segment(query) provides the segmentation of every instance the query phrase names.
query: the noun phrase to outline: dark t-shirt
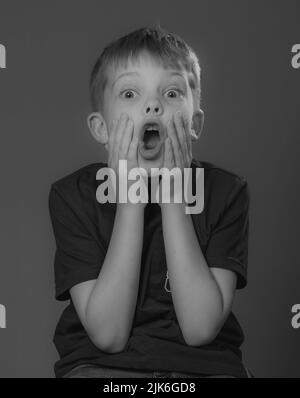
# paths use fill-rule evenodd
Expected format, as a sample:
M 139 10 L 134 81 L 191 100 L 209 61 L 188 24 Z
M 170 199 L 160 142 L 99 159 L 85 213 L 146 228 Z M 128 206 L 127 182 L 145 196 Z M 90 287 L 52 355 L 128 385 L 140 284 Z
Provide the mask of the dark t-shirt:
M 77 315 L 68 290 L 78 283 L 98 278 L 108 247 L 113 227 L 116 208 L 116 203 L 100 204 L 96 198 L 96 190 L 100 183 L 96 178 L 97 171 L 102 167 L 108 167 L 104 162 L 86 166 L 52 184 L 49 197 L 49 208 L 56 241 L 55 268 L 56 300 L 71 300 L 63 312 L 56 328 L 53 340 L 60 356 L 55 365 L 55 377 L 61 377 L 74 367 L 86 363 L 104 366 L 142 370 L 156 370 L 203 374 L 230 374 L 237 377 L 248 377 L 242 362 L 242 355 L 240 347 L 244 340 L 244 334 L 234 314 L 231 312 L 215 340 L 209 344 L 201 346 L 188 346 L 183 337 L 173 305 L 170 286 L 166 280 L 167 267 L 162 229 L 161 210 L 157 203 L 148 203 L 145 208 L 144 223 L 144 234 L 139 289 L 131 333 L 125 349 L 118 353 L 107 353 L 102 351 L 91 342 Z M 237 289 L 245 288 L 247 281 L 249 214 L 249 190 L 246 180 L 231 172 L 207 162 L 193 159 L 192 168 L 204 167 L 204 210 L 199 214 L 190 214 L 200 246 L 209 267 L 219 267 L 234 271 L 237 275 Z

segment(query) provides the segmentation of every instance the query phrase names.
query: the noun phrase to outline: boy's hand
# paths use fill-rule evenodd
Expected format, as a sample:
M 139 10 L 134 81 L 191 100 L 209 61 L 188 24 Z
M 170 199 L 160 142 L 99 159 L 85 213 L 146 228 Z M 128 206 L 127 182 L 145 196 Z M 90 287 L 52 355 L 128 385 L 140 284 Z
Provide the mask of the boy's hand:
M 108 142 L 108 167 L 112 168 L 118 176 L 119 166 L 119 160 L 127 160 L 127 167 L 128 171 L 134 167 L 138 167 L 137 154 L 138 139 L 137 135 L 134 131 L 133 121 L 130 119 L 126 113 L 122 113 L 119 119 L 114 119 L 111 124 Z
M 133 168 L 138 168 L 138 159 L 137 155 L 138 139 L 138 132 L 134 130 L 134 124 L 127 114 L 123 112 L 119 119 L 114 119 L 111 124 L 108 142 L 108 167 L 115 171 L 117 179 L 117 189 L 119 185 L 119 178 L 123 178 L 127 179 L 129 171 Z M 119 160 L 127 160 L 127 173 L 121 173 L 125 170 L 120 169 L 121 177 L 119 174 Z M 128 189 L 134 181 L 127 181 Z M 147 203 L 138 203 L 144 207 Z M 115 193 L 119 196 L 118 192 Z
M 165 141 L 164 162 L 163 166 L 169 170 L 171 170 L 178 167 L 175 178 L 182 178 L 182 192 L 178 192 L 179 197 L 182 197 L 182 201 L 184 202 L 184 194 L 183 190 L 184 176 L 184 168 L 189 168 L 192 160 L 192 150 L 190 128 L 189 130 L 188 122 L 179 110 L 175 115 L 175 116 L 171 118 L 167 124 L 167 128 L 168 136 Z M 170 184 L 170 191 L 169 193 L 171 202 L 173 202 L 175 194 L 174 189 L 175 188 L 174 184 Z M 160 206 L 164 204 L 159 202 Z
M 165 142 L 164 167 L 171 169 L 175 167 L 181 168 L 182 172 L 184 168 L 190 167 L 192 159 L 192 152 L 191 137 L 189 128 L 188 123 L 186 119 L 179 110 L 168 122 L 167 127 L 168 136 Z

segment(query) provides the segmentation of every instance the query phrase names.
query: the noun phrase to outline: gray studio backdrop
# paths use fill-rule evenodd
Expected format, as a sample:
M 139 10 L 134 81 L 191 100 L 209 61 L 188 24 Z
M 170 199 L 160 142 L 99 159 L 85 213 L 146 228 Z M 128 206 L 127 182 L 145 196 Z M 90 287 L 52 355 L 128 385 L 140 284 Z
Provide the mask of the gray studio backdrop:
M 257 377 L 300 377 L 300 330 L 291 326 L 291 306 L 300 302 L 299 231 L 299 186 L 297 154 L 299 150 L 299 96 L 300 70 L 291 68 L 291 46 L 300 42 L 299 1 L 150 1 L 0 1 L 0 43 L 6 47 L 6 69 L 0 69 L 1 193 L 1 252 L 0 303 L 6 306 L 6 329 L 0 329 L 0 377 L 54 377 L 53 364 L 57 357 L 52 338 L 58 318 L 66 304 L 54 301 L 54 285 L 53 264 L 55 244 L 48 212 L 48 193 L 52 182 L 84 165 L 106 159 L 104 150 L 95 144 L 89 134 L 85 120 L 89 111 L 88 94 L 89 73 L 97 55 L 108 42 L 138 27 L 159 22 L 167 29 L 178 33 L 192 45 L 199 55 L 203 70 L 203 108 L 206 116 L 204 133 L 194 148 L 194 156 L 217 164 L 246 177 L 251 191 L 251 217 L 249 251 L 249 276 L 247 289 L 237 292 L 233 309 L 245 332 L 246 340 L 243 346 L 244 361 Z

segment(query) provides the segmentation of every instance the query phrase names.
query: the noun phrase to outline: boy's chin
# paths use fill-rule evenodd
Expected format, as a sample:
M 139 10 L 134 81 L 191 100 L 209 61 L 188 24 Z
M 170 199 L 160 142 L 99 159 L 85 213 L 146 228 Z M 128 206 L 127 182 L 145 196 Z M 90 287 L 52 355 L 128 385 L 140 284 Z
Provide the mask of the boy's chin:
M 161 149 L 160 153 L 154 158 L 152 159 L 145 159 L 139 152 L 138 157 L 138 163 L 139 167 L 143 168 L 147 171 L 148 177 L 151 173 L 151 168 L 162 168 L 164 163 L 164 160 L 162 148 Z

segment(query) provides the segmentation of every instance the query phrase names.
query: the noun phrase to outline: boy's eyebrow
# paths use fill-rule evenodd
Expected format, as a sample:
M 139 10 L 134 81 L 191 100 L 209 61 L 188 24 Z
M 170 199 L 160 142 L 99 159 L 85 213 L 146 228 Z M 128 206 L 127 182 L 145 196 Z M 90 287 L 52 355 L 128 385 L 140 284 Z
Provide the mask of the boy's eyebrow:
M 112 87 L 114 87 L 114 86 L 119 79 L 124 76 L 129 75 L 139 75 L 139 73 L 135 71 L 131 72 L 125 72 L 119 75 L 117 79 L 113 82 Z M 183 78 L 184 80 L 184 77 L 181 72 L 176 71 L 174 71 L 169 74 L 172 76 L 179 76 Z
M 174 76 L 175 75 L 176 76 L 177 75 L 183 78 L 184 78 L 183 74 L 179 72 L 173 71 L 175 72 L 173 72 L 169 75 Z
M 115 83 L 122 77 L 126 75 L 139 75 L 139 73 L 137 72 L 125 72 L 121 74 L 120 74 L 117 79 L 113 82 L 112 87 L 114 87 Z

